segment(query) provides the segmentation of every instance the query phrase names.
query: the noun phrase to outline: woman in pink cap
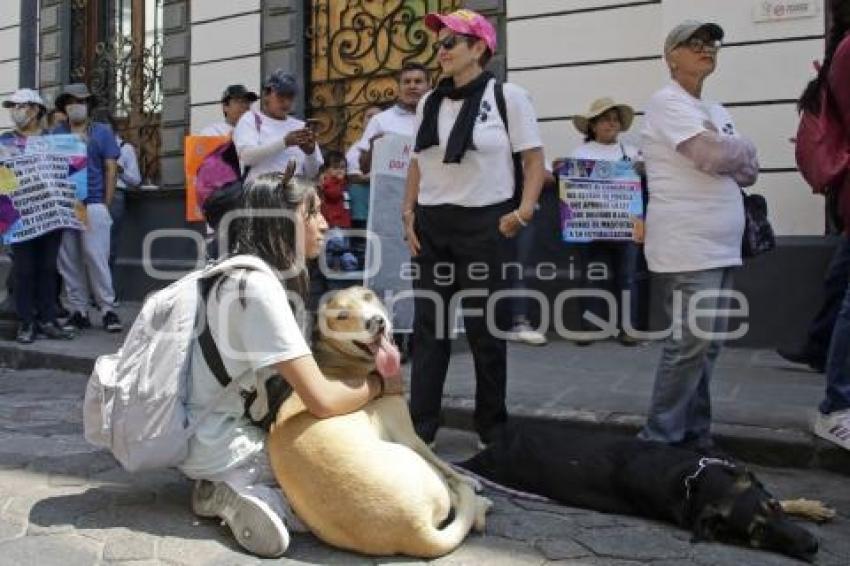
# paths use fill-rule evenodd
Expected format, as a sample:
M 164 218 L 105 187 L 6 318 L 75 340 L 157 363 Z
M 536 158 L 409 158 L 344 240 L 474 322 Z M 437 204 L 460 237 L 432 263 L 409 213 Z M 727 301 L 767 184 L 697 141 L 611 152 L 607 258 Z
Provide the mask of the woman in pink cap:
M 442 393 L 451 353 L 449 312 L 463 296 L 465 327 L 475 362 L 477 390 L 476 395 L 475 426 L 482 443 L 487 444 L 506 419 L 506 344 L 491 313 L 498 310 L 486 299 L 505 287 L 502 259 L 508 238 L 514 238 L 532 219 L 544 179 L 544 156 L 535 113 L 527 92 L 513 84 L 497 85 L 494 76 L 483 68 L 497 51 L 496 31 L 486 18 L 470 10 L 459 10 L 448 15 L 428 14 L 424 24 L 438 35 L 437 48 L 443 79 L 418 105 L 415 148 L 408 175 L 403 214 L 406 236 L 415 266 L 415 308 L 411 395 L 411 412 L 418 435 L 431 444 L 439 427 Z M 522 160 L 522 181 L 514 162 L 514 153 Z

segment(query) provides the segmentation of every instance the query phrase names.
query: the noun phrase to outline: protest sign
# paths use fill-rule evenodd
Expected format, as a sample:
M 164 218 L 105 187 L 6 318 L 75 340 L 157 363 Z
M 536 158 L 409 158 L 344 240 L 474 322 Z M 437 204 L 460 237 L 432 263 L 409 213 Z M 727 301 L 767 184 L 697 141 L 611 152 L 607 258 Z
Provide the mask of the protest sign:
M 640 176 L 635 172 L 632 162 L 626 161 L 580 160 L 566 159 L 558 172 L 560 185 L 561 229 L 563 241 L 573 243 L 584 243 L 594 241 L 629 241 L 642 239 L 644 215 Z
M 404 238 L 404 229 L 401 216 L 405 190 L 405 183 L 414 141 L 406 136 L 386 135 L 376 141 L 373 154 L 368 229 L 370 234 L 366 256 L 367 276 L 365 284 L 380 296 L 391 310 L 394 328 L 398 332 L 407 332 L 412 329 L 413 313 L 413 302 L 411 297 L 404 298 L 400 293 L 411 292 L 411 282 L 405 275 L 405 268 L 410 262 L 410 253 Z
M 186 136 L 184 150 L 184 166 L 186 190 L 186 220 L 192 222 L 205 221 L 204 215 L 201 210 L 196 187 L 196 179 L 199 168 L 206 157 L 216 149 L 229 140 L 228 136 Z
M 10 138 L 1 142 L 0 155 L 0 231 L 6 244 L 25 242 L 57 229 L 72 229 L 83 230 L 85 221 L 85 207 L 82 203 L 87 195 L 87 145 L 79 136 L 69 134 Z

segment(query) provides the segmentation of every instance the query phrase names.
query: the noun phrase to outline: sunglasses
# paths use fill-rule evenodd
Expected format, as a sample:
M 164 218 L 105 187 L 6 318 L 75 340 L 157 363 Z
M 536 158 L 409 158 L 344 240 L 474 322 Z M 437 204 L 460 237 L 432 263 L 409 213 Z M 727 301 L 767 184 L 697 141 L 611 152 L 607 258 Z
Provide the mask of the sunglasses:
M 707 51 L 718 51 L 722 46 L 722 42 L 719 40 L 708 40 L 696 37 L 692 37 L 678 46 L 682 47 L 686 47 L 690 50 L 696 53 L 701 53 Z
M 461 34 L 455 34 L 453 35 L 449 35 L 441 40 L 437 40 L 434 45 L 434 50 L 437 51 L 441 48 L 447 51 L 451 51 L 462 41 L 468 43 L 476 38 L 472 36 Z

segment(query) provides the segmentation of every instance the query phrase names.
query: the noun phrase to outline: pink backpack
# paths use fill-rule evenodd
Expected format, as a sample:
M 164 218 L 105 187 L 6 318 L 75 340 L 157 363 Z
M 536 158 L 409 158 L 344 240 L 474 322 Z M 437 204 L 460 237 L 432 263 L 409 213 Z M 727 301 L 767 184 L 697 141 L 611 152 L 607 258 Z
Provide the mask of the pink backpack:
M 211 194 L 232 182 L 243 178 L 235 145 L 232 139 L 223 143 L 204 158 L 198 169 L 195 182 L 198 206 L 201 206 Z M 256 129 L 260 133 L 262 123 L 260 115 L 253 111 Z M 246 168 L 244 175 L 248 174 L 248 168 Z
M 825 83 L 821 89 L 821 109 L 818 115 L 806 111 L 802 113 L 796 138 L 796 161 L 800 172 L 815 193 L 825 194 L 832 188 L 840 188 L 850 168 L 850 133 L 845 132 L 841 118 L 838 113 L 830 92 L 829 85 Z

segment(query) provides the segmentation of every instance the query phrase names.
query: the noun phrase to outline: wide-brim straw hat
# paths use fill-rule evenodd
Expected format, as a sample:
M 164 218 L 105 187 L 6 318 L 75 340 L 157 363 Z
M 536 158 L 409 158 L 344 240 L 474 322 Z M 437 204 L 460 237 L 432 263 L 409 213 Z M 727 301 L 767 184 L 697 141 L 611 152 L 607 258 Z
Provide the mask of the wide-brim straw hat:
M 606 97 L 594 100 L 587 113 L 574 116 L 573 121 L 574 125 L 579 132 L 587 135 L 590 122 L 594 119 L 604 114 L 612 109 L 617 109 L 620 115 L 621 131 L 627 131 L 631 126 L 633 122 L 635 113 L 633 108 L 629 105 L 616 103 L 613 99 Z

